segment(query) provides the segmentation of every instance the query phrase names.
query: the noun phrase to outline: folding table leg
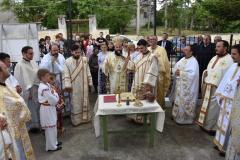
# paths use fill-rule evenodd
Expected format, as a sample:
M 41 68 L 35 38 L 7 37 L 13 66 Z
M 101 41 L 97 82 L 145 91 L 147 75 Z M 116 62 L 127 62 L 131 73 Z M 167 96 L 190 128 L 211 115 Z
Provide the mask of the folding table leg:
M 142 115 L 144 116 L 144 122 L 143 120 L 144 129 L 147 129 L 147 114 Z
M 108 149 L 108 133 L 107 120 L 107 116 L 100 116 L 102 117 L 101 120 L 102 118 L 102 123 L 103 135 L 104 149 L 106 152 Z
M 150 134 L 149 135 L 150 147 L 153 147 L 154 143 L 154 138 L 156 123 L 156 113 L 151 113 L 150 119 L 151 117 L 150 126 Z

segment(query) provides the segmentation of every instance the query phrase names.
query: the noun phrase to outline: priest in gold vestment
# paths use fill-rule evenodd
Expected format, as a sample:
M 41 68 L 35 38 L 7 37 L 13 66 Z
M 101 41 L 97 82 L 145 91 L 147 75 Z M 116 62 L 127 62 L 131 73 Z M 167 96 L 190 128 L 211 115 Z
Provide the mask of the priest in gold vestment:
M 157 96 L 156 98 L 161 107 L 164 107 L 165 105 L 165 97 L 169 89 L 169 88 L 171 81 L 170 65 L 165 48 L 161 47 L 157 45 L 157 37 L 155 36 L 150 36 L 149 41 L 150 45 L 151 46 L 147 49 L 158 58 L 159 68 L 159 75 L 157 83 Z
M 0 116 L 6 118 L 7 124 L 3 129 L 1 126 L 0 133 L 0 156 L 1 160 L 6 160 L 10 159 L 15 160 L 35 160 L 35 158 L 33 150 L 28 133 L 25 123 L 31 119 L 30 112 L 23 99 L 15 90 L 10 88 L 6 86 L 5 81 L 10 75 L 8 71 L 7 67 L 4 63 L 0 61 Z
M 122 54 L 122 43 L 121 41 L 117 41 L 114 45 L 115 45 L 115 51 L 111 53 L 109 53 L 105 60 L 104 60 L 102 69 L 104 74 L 109 77 L 110 85 L 110 93 L 116 93 L 119 88 L 121 92 L 126 92 L 128 88 L 127 79 L 127 71 L 129 70 L 133 70 L 134 65 L 132 61 L 128 60 L 130 59 L 130 55 L 125 58 Z
M 91 112 L 89 102 L 89 87 L 92 87 L 92 79 L 88 63 L 88 61 L 87 57 L 81 56 L 82 51 L 78 45 L 73 45 L 72 48 L 72 57 L 68 58 L 65 63 L 64 67 L 63 78 L 63 87 L 65 91 L 71 93 L 71 121 L 74 126 L 80 125 L 80 124 L 89 122 L 91 119 Z
M 207 131 L 212 132 L 216 131 L 217 127 L 217 121 L 219 114 L 220 107 L 217 102 L 217 99 L 215 95 L 215 92 L 225 73 L 229 67 L 233 64 L 233 60 L 230 54 L 227 53 L 229 45 L 227 41 L 222 40 L 217 43 L 216 48 L 216 56 L 212 58 L 208 65 L 207 69 L 203 73 L 202 81 L 203 101 L 202 103 L 200 112 L 198 117 L 196 123 L 202 127 Z

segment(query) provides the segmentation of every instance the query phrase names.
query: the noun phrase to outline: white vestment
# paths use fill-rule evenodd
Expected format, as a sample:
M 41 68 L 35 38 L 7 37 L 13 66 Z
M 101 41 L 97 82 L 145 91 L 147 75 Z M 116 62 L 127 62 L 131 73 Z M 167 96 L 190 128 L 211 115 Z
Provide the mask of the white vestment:
M 52 54 L 50 53 L 49 53 L 45 55 L 42 60 L 39 66 L 39 68 L 43 68 L 47 69 L 51 72 L 57 74 L 62 73 L 63 71 L 65 60 L 64 56 L 63 55 L 59 53 L 56 61 L 53 62 L 54 57 L 50 55 Z
M 117 56 L 114 52 L 110 53 L 109 54 L 104 61 L 102 68 L 103 71 L 106 76 L 109 76 L 110 84 L 110 93 L 116 93 L 116 92 L 118 89 L 119 86 L 122 93 L 123 92 L 127 91 L 127 85 L 128 87 L 127 80 L 127 70 L 133 70 L 134 66 L 134 63 L 130 61 L 129 60 L 127 64 L 125 61 L 125 57 L 121 56 Z
M 157 81 L 159 73 L 159 65 L 157 57 L 149 52 L 145 55 L 140 54 L 140 56 L 139 60 L 134 63 L 134 68 L 135 74 L 132 86 L 132 92 L 136 93 L 135 92 L 135 90 L 137 87 L 141 87 L 142 84 L 148 84 L 155 88 Z
M 59 97 L 57 93 L 48 83 L 46 84 L 41 82 L 38 89 L 38 98 L 40 105 L 41 103 L 40 110 L 40 117 L 41 127 L 45 130 L 46 146 L 46 151 L 51 150 L 55 150 L 57 147 L 57 118 L 56 105 L 57 105 L 59 101 Z
M 240 123 L 239 119 L 240 115 L 240 85 L 238 85 L 237 88 L 235 96 L 233 100 L 232 109 L 230 124 L 231 126 L 231 133 L 227 149 L 226 156 L 226 160 L 240 160 Z M 240 81 L 240 76 L 239 79 Z
M 78 124 L 89 122 L 91 119 L 91 113 L 88 94 L 89 94 L 89 86 L 92 86 L 92 79 L 88 63 L 88 61 L 87 57 L 81 57 L 77 60 L 72 57 L 71 57 L 66 60 L 64 68 L 63 80 L 63 84 L 64 88 L 72 88 L 71 105 L 72 103 L 71 114 L 71 120 L 73 125 L 80 125 Z
M 41 61 L 40 66 L 39 64 L 39 68 L 42 68 L 47 69 L 52 73 L 56 74 L 56 79 L 58 87 L 62 89 L 62 73 L 64 69 L 64 67 L 65 59 L 63 55 L 59 53 L 57 59 L 54 61 L 53 61 L 55 57 L 52 56 L 51 53 L 49 53 L 45 55 Z
M 153 87 L 153 92 L 156 92 L 156 87 L 159 74 L 159 66 L 157 57 L 149 52 L 145 55 L 141 54 L 139 60 L 135 62 L 134 68 L 135 74 L 132 86 L 131 92 L 134 94 L 136 94 L 136 89 L 142 88 L 141 87 L 142 84 L 147 84 Z M 143 123 L 143 116 L 141 115 L 130 115 L 128 117 L 139 123 Z
M 39 81 L 37 77 L 38 66 L 37 66 L 36 62 L 32 61 L 28 61 L 23 59 L 15 65 L 14 76 L 17 80 L 22 88 L 22 96 L 29 109 L 31 113 L 31 116 L 32 118 L 30 122 L 27 126 L 29 127 L 27 128 L 38 128 L 40 127 L 39 118 L 39 107 L 37 91 L 39 83 Z M 31 99 L 28 98 L 31 97 Z
M 9 78 L 5 81 L 6 85 L 7 85 L 12 88 L 16 89 L 16 86 L 20 85 L 19 84 L 16 78 L 11 74 L 10 74 Z
M 217 131 L 214 139 L 214 143 L 218 146 L 219 150 L 223 151 L 224 153 L 227 149 L 228 142 L 230 135 L 230 118 L 232 110 L 232 103 L 236 92 L 237 86 L 237 80 L 239 79 L 240 75 L 240 65 L 239 67 L 237 63 L 234 63 L 228 70 L 224 76 L 222 80 L 217 89 L 215 94 L 218 101 L 219 107 L 220 105 L 220 110 L 217 125 Z
M 178 76 L 175 75 L 176 80 L 175 83 L 176 83 L 174 91 L 174 104 L 172 112 L 173 117 L 176 122 L 180 124 L 192 124 L 195 118 L 195 116 L 197 101 L 199 88 L 199 68 L 198 63 L 195 57 L 191 56 L 193 57 L 187 58 L 187 60 L 184 56 L 180 61 L 177 62 L 174 68 L 173 73 L 175 73 L 177 69 L 180 70 L 180 75 Z
M 3 140 L 3 136 L 0 135 L 0 158 L 1 160 L 5 160 L 5 153 Z
M 201 107 L 200 113 L 196 123 L 201 126 L 208 131 L 216 131 L 217 125 L 216 127 L 220 108 L 217 102 L 216 95 L 215 97 L 215 92 L 219 84 L 227 70 L 233 63 L 233 60 L 230 54 L 228 54 L 222 57 L 216 56 L 212 58 L 208 65 L 207 70 L 203 72 L 202 83 L 202 89 L 204 94 L 203 97 L 203 101 Z

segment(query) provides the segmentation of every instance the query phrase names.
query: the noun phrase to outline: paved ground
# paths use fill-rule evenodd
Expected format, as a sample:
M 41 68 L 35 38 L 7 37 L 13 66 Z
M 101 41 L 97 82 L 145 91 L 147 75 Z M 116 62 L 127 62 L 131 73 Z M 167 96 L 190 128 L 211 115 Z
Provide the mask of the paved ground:
M 121 134 L 113 134 L 109 136 L 110 142 L 109 152 L 105 152 L 103 149 L 103 145 L 101 137 L 96 140 L 92 124 L 86 124 L 79 127 L 72 127 L 70 123 L 69 118 L 65 118 L 64 124 L 67 131 L 63 138 L 59 139 L 63 142 L 63 150 L 52 153 L 45 152 L 45 143 L 43 134 L 31 134 L 32 143 L 36 153 L 37 160 L 221 160 L 225 159 L 219 156 L 217 151 L 213 148 L 212 137 L 202 131 L 199 127 L 192 125 L 178 126 L 171 119 L 171 108 L 167 108 L 166 113 L 165 127 L 163 133 L 157 133 L 156 135 L 154 148 L 148 148 L 148 135 L 144 134 L 135 135 L 131 134 L 119 135 Z M 116 116 L 109 119 L 110 124 L 109 128 L 136 128 L 141 126 L 128 122 L 124 116 Z M 92 103 L 95 102 L 95 97 L 92 97 Z

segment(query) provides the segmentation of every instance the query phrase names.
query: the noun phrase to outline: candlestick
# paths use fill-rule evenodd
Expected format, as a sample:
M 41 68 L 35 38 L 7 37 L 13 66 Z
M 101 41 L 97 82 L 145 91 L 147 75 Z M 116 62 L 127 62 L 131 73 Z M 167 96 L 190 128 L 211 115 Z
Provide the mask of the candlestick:
M 122 106 L 121 103 L 121 95 L 120 97 L 121 93 L 120 86 L 118 86 L 117 92 L 116 96 L 118 96 L 117 99 L 118 104 L 117 105 L 118 107 Z
M 137 86 L 136 95 L 136 99 L 134 105 L 134 106 L 139 107 L 143 106 L 142 102 L 139 100 L 139 94 L 140 88 L 141 87 Z

